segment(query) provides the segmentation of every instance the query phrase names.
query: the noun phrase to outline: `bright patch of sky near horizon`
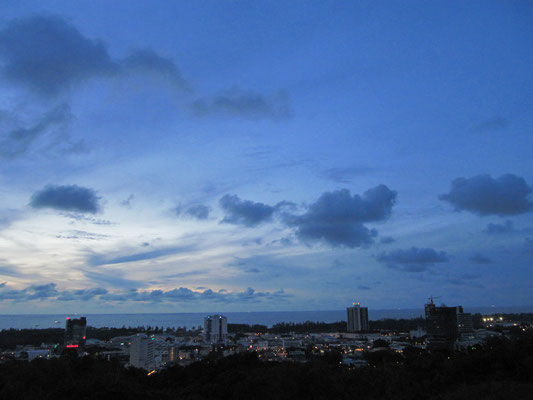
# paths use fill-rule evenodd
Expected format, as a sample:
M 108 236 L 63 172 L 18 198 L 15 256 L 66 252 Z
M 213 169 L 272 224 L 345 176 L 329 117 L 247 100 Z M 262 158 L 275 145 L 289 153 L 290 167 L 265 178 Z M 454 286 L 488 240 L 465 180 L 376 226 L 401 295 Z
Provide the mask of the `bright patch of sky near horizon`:
M 5 1 L 0 5 L 0 284 L 0 313 L 47 312 L 155 312 L 341 309 L 355 300 L 374 308 L 420 307 L 429 295 L 439 295 L 447 303 L 473 306 L 533 304 L 533 159 L 533 8 L 530 2 L 375 2 L 301 1 L 290 2 L 198 1 L 105 2 Z

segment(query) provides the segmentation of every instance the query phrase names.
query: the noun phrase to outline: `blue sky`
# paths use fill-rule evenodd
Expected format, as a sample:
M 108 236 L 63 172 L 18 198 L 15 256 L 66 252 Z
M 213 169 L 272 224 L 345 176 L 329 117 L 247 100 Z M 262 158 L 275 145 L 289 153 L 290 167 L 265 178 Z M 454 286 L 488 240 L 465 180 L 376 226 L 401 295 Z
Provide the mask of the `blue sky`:
M 315 310 L 340 309 L 356 300 L 372 308 L 420 308 L 429 295 L 440 296 L 446 303 L 473 306 L 533 305 L 533 72 L 533 8 L 530 2 L 470 1 L 404 2 L 275 1 L 113 2 L 93 1 L 3 1 L 0 10 L 0 313 Z

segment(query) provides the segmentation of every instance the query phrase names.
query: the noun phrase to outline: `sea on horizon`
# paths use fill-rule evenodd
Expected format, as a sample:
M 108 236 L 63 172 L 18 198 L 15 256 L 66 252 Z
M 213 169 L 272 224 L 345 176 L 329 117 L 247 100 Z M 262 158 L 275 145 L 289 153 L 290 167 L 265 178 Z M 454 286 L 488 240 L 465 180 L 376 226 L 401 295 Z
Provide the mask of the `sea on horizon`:
M 228 318 L 228 323 L 248 324 L 252 325 L 259 324 L 270 327 L 277 323 L 285 322 L 300 323 L 307 321 L 332 323 L 331 322 L 346 321 L 346 310 L 332 310 L 330 311 L 290 311 L 258 312 L 212 312 L 190 313 L 150 313 L 128 314 L 123 313 L 111 314 L 77 314 L 87 318 L 87 325 L 98 328 L 111 327 L 118 328 L 123 326 L 130 327 L 147 326 L 168 328 L 185 327 L 189 329 L 194 327 L 203 326 L 203 320 L 206 315 L 221 314 Z M 76 317 L 76 314 L 17 314 L 13 315 L 0 315 L 0 330 L 7 329 L 41 329 L 59 327 L 64 327 L 66 317 Z M 369 309 L 369 320 L 377 320 L 387 318 L 414 318 L 423 316 L 425 312 L 421 309 L 393 309 L 383 310 Z M 516 307 L 479 307 L 465 308 L 465 312 L 488 314 L 493 313 L 510 313 L 533 312 L 533 305 Z

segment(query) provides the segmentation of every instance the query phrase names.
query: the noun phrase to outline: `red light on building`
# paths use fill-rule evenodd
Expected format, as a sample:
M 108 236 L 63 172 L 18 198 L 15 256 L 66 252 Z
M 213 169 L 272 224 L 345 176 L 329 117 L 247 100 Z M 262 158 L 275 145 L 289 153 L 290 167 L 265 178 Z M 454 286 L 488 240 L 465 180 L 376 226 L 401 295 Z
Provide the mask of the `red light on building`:
M 83 340 L 86 340 L 86 336 L 83 336 Z
M 68 317 L 66 317 L 66 320 L 70 320 L 70 318 Z
M 77 348 L 80 346 L 75 344 L 73 345 L 66 345 L 67 348 Z

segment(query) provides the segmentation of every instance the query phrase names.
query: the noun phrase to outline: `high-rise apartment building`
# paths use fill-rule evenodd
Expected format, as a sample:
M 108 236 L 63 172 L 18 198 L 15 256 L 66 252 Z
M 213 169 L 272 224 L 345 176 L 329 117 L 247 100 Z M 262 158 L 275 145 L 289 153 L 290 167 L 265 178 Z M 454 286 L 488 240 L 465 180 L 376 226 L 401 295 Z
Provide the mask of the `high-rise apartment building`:
M 64 342 L 64 347 L 67 349 L 74 349 L 80 354 L 84 353 L 84 349 L 86 340 L 86 330 L 87 322 L 85 317 L 81 317 L 76 319 L 67 317 L 66 320 Z
M 473 333 L 472 315 L 468 313 L 464 313 L 462 306 L 450 307 L 443 306 L 437 307 L 433 302 L 433 298 L 430 298 L 430 302 L 425 305 L 426 328 L 427 334 L 427 349 L 432 350 L 447 349 L 452 350 L 456 341 L 462 336 L 467 336 Z
M 359 302 L 353 304 L 353 306 L 347 308 L 347 332 L 363 332 L 368 331 L 369 327 L 368 320 L 368 307 L 361 307 Z
M 220 315 L 212 315 L 204 318 L 204 337 L 205 341 L 211 343 L 222 342 L 226 341 L 227 337 L 227 317 Z
M 150 370 L 155 366 L 154 357 L 154 340 L 150 337 L 145 334 L 138 334 L 132 337 L 130 348 L 130 359 L 129 364 L 134 367 L 138 368 L 142 368 L 146 370 Z
M 458 319 L 458 327 L 459 335 L 462 337 L 468 337 L 473 335 L 474 333 L 473 322 L 473 318 L 471 313 L 459 313 L 457 317 Z

